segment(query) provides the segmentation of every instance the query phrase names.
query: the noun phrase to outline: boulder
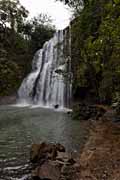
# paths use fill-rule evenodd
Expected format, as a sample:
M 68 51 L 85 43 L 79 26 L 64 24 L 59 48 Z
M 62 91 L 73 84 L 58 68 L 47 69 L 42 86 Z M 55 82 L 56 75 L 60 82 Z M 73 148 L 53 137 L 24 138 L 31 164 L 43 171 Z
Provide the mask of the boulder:
M 32 173 L 32 176 L 34 180 L 40 179 L 45 180 L 58 180 L 60 179 L 61 171 L 61 166 L 55 162 L 51 161 L 49 161 L 45 162 L 42 166 L 37 167 Z
M 30 155 L 30 161 L 33 163 L 38 161 L 39 156 L 40 144 L 33 144 L 31 148 Z
M 69 154 L 64 152 L 58 152 L 57 155 L 56 160 L 67 162 L 70 158 Z
M 72 165 L 76 163 L 75 159 L 71 156 L 72 155 L 65 152 L 58 152 L 56 159 L 58 161 L 64 162 L 64 164 Z
M 30 155 L 30 161 L 33 163 L 39 163 L 37 162 L 41 163 L 40 162 L 42 163 L 44 160 L 49 159 L 54 160 L 56 158 L 57 154 L 57 152 L 65 152 L 65 150 L 64 146 L 63 146 L 60 144 L 59 143 L 54 145 L 55 144 L 50 144 L 50 143 L 48 144 L 44 142 L 40 144 L 33 144 L 31 148 Z
M 31 150 L 31 162 L 33 162 L 33 166 L 32 177 L 34 180 L 65 180 L 69 178 L 69 180 L 78 180 L 78 176 L 76 176 L 79 172 L 79 165 L 77 161 L 76 154 L 70 153 L 69 154 L 65 152 L 65 147 L 60 144 L 48 144 L 44 142 L 40 144 L 33 144 Z M 35 163 L 37 164 L 34 164 Z
M 72 114 L 72 111 L 67 111 L 67 114 L 70 115 Z
M 58 109 L 59 107 L 59 105 L 57 104 L 53 106 L 55 107 L 53 108 Z
M 46 159 L 50 157 L 51 158 L 55 158 L 53 157 L 57 155 L 57 154 L 56 150 L 54 146 L 55 145 L 49 144 L 47 144 L 44 142 L 40 144 L 33 144 L 31 148 L 30 157 L 31 162 L 34 163 L 40 162 L 41 160 Z
M 59 143 L 58 143 L 54 146 L 56 146 L 57 151 L 61 152 L 65 152 L 65 147 Z

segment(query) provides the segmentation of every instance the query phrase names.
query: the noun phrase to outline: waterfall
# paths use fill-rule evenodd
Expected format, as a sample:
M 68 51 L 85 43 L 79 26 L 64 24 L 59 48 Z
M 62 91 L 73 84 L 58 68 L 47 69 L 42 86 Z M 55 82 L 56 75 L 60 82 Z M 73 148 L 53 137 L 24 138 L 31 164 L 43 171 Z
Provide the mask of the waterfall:
M 71 72 L 70 51 L 71 51 L 70 44 L 71 40 L 70 39 L 70 28 L 66 28 L 65 30 L 62 30 L 55 33 L 54 37 L 47 42 L 43 45 L 43 49 L 38 50 L 35 55 L 33 59 L 32 66 L 32 71 L 23 81 L 18 91 L 18 103 L 22 103 L 33 104 L 42 106 L 57 107 L 62 107 L 60 108 L 68 107 L 70 106 L 71 92 L 71 80 L 70 76 Z

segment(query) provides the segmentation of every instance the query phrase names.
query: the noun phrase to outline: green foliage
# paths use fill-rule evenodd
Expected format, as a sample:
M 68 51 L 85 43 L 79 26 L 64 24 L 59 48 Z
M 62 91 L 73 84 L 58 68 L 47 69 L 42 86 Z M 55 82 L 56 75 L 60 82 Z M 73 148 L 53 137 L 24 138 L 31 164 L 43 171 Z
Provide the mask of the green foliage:
M 24 20 L 25 17 L 26 19 L 28 15 L 28 11 L 20 4 L 19 0 L 0 0 L 0 23 L 4 24 L 5 26 L 7 22 L 8 24 L 9 22 L 12 31 L 16 31 L 14 30 L 17 29 L 20 27 Z
M 20 84 L 23 79 L 29 72 L 31 68 L 31 62 L 35 51 L 42 47 L 45 41 L 49 40 L 52 36 L 55 30 L 54 26 L 52 25 L 51 24 L 51 19 L 47 16 L 42 14 L 37 17 L 35 17 L 28 22 L 26 22 L 27 14 L 28 16 L 28 11 L 22 6 L 18 0 L 0 0 L 0 96 L 6 95 L 10 95 L 12 93 L 16 92 Z
M 11 93 L 11 94 L 15 92 L 16 88 L 18 88 L 20 79 L 20 71 L 19 67 L 16 63 L 12 62 L 10 62 L 4 59 L 5 60 L 0 61 L 0 96 L 8 95 L 8 92 Z
M 115 97 L 117 93 L 120 93 L 120 30 L 120 5 L 119 1 L 115 0 L 114 2 L 110 0 L 104 1 L 106 0 L 88 0 L 88 3 L 84 7 L 82 11 L 78 14 L 76 19 L 72 23 L 72 63 L 74 79 L 73 82 L 73 90 L 77 89 L 77 87 L 88 87 L 88 94 L 91 95 L 96 96 L 96 100 L 110 104 Z
M 45 14 L 41 14 L 37 17 L 35 17 L 28 22 L 26 24 L 24 27 L 25 28 L 25 32 L 24 33 L 29 36 L 31 45 L 31 49 L 34 54 L 35 52 L 35 51 L 41 48 L 42 48 L 43 44 L 47 41 L 52 37 L 54 32 L 55 32 L 55 28 L 52 24 L 52 21 L 50 17 Z
M 115 5 L 116 4 L 120 4 L 120 0 L 114 0 Z
M 84 5 L 85 4 L 89 3 L 88 2 L 88 0 L 57 0 L 55 1 L 60 1 L 64 3 L 64 4 L 69 6 L 71 9 L 72 7 L 72 9 L 75 13 L 75 14 L 79 12 L 80 12 Z

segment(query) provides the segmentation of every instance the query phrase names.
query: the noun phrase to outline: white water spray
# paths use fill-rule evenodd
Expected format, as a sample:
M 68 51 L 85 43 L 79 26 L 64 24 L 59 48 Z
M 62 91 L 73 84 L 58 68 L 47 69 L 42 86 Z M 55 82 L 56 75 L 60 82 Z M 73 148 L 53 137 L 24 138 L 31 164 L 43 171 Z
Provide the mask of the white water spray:
M 67 30 L 59 31 L 57 32 L 52 39 L 51 39 L 43 45 L 43 49 L 40 50 L 35 54 L 32 65 L 32 71 L 23 81 L 19 89 L 18 94 L 19 98 L 18 103 L 25 104 L 33 104 L 42 106 L 62 108 L 71 106 L 70 105 L 71 93 L 71 84 L 70 79 L 67 78 L 71 72 L 70 71 L 71 67 L 70 69 L 71 64 L 69 60 L 70 60 L 70 34 L 69 29 L 65 29 Z

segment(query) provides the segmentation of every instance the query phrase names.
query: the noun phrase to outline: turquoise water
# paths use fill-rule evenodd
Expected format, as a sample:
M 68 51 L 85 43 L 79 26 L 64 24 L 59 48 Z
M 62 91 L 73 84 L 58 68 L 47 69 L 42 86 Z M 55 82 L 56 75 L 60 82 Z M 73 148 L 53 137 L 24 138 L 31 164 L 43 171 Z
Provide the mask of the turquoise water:
M 53 110 L 40 108 L 18 107 L 10 106 L 0 106 L 0 180 L 17 180 L 21 179 L 22 180 L 26 179 L 29 175 L 30 169 L 29 156 L 30 148 L 32 143 L 39 143 L 43 141 L 52 142 L 58 142 L 63 144 L 69 151 L 74 150 L 79 151 L 81 145 L 86 136 L 87 132 L 82 123 L 78 121 L 73 121 L 70 116 L 65 112 L 58 112 Z

